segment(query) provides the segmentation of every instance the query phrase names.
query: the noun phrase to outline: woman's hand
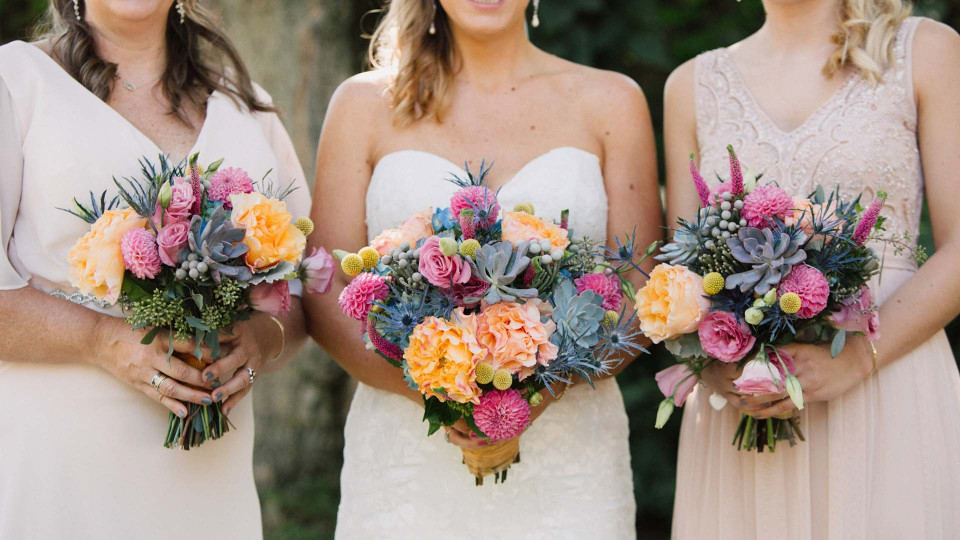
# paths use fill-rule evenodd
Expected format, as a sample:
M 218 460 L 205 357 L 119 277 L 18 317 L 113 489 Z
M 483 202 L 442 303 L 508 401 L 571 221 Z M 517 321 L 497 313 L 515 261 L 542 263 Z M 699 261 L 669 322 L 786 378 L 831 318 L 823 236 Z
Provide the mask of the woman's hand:
M 234 324 L 232 333 L 220 332 L 220 341 L 222 349 L 227 354 L 205 368 L 202 373 L 203 384 L 215 386 L 209 395 L 216 402 L 222 402 L 222 408 L 225 414 L 229 414 L 239 401 L 248 394 L 252 387 L 251 369 L 254 374 L 261 372 L 267 363 L 281 354 L 284 344 L 280 326 L 264 313 L 255 311 L 248 320 Z M 217 383 L 221 378 L 230 374 L 229 379 L 221 385 Z
M 847 338 L 847 345 L 836 358 L 832 358 L 829 345 L 793 343 L 780 348 L 792 356 L 795 364 L 795 375 L 801 384 L 805 403 L 830 401 L 842 395 L 869 376 L 873 369 L 872 352 L 864 335 Z M 759 419 L 769 418 L 794 409 L 794 403 L 788 398 L 779 401 L 771 406 L 758 409 L 753 415 Z
M 742 412 L 749 413 L 765 409 L 787 397 L 785 393 L 779 394 L 751 396 L 740 394 L 732 383 L 741 375 L 741 370 L 736 363 L 726 363 L 718 361 L 712 361 L 702 372 L 702 379 L 708 388 L 722 395 L 729 404 Z
M 475 449 L 489 445 L 491 442 L 489 438 L 479 436 L 473 430 L 469 428 L 464 420 L 461 419 L 452 426 L 445 426 L 447 433 L 447 438 L 450 443 L 462 448 Z M 537 407 L 531 407 L 530 420 L 524 432 L 544 413 L 550 404 L 558 400 L 569 386 L 562 384 L 554 389 L 555 394 L 552 395 L 549 390 L 544 389 L 540 392 L 544 399 Z
M 147 331 L 132 330 L 122 318 L 104 317 L 97 326 L 97 342 L 93 363 L 106 370 L 115 377 L 147 395 L 150 399 L 157 401 L 182 418 L 187 416 L 186 402 L 208 405 L 212 403 L 211 397 L 206 392 L 193 388 L 203 386 L 200 372 L 174 356 L 167 359 L 169 342 L 165 334 L 161 334 L 149 345 L 142 345 L 141 340 Z M 151 385 L 158 373 L 167 377 L 155 388 Z

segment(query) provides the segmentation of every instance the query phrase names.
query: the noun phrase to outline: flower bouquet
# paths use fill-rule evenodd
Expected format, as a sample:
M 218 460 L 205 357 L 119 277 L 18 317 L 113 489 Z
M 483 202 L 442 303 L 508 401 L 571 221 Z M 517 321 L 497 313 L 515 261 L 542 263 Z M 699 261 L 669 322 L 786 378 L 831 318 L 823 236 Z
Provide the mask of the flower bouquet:
M 120 303 L 133 329 L 150 328 L 141 343 L 149 344 L 164 330 L 170 343 L 168 358 L 174 354 L 174 341 L 195 340 L 196 350 L 181 359 L 200 370 L 220 356 L 219 332 L 228 332 L 232 323 L 249 318 L 251 310 L 260 309 L 279 315 L 290 308 L 289 280 L 296 277 L 312 222 L 302 217 L 294 223 L 282 200 L 293 191 L 292 185 L 275 188 L 271 181 L 252 182 L 244 171 L 234 168 L 220 169 L 221 159 L 204 168 L 198 165 L 196 153 L 185 165 L 173 166 L 161 155 L 159 168 L 145 159 L 140 160 L 142 178 L 115 180 L 119 194 L 109 200 L 105 191 L 99 198 L 91 193 L 89 207 L 74 199 L 74 209 L 65 210 L 91 224 L 90 231 L 77 241 L 68 254 L 70 284 L 107 305 Z M 203 406 L 189 403 L 186 417 L 170 414 L 164 446 L 186 450 L 227 433 L 231 426 L 219 403 Z M 204 358 L 202 345 L 210 349 L 211 358 Z
M 878 316 L 867 282 L 882 266 L 872 249 L 865 245 L 874 230 L 883 228 L 879 214 L 886 196 L 881 191 L 866 210 L 856 200 L 844 200 L 836 189 L 828 196 L 820 186 L 807 198 L 793 198 L 773 183 L 759 185 L 755 178 L 745 178 L 732 147 L 728 147 L 732 179 L 710 190 L 691 159 L 691 171 L 702 206 L 693 221 L 681 220 L 671 242 L 664 247 L 645 287 L 636 293 L 641 330 L 656 343 L 663 342 L 679 363 L 657 374 L 658 386 L 666 397 L 660 405 L 655 426 L 663 427 L 676 406 L 682 406 L 703 371 L 712 362 L 738 363 L 743 373 L 733 384 L 742 395 L 788 394 L 799 411 L 804 408 L 801 384 L 794 375 L 793 360 L 780 347 L 794 341 L 829 342 L 834 358 L 843 350 L 848 332 L 864 333 L 871 342 L 878 337 Z M 778 440 L 804 440 L 796 413 L 759 421 L 744 413 L 733 440 L 738 449 L 774 451 Z M 716 394 L 709 401 L 719 410 L 726 401 Z
M 557 224 L 536 216 L 532 204 L 526 203 L 502 213 L 496 193 L 484 186 L 489 169 L 481 165 L 480 173 L 450 179 L 460 188 L 451 198 L 449 207 L 412 216 L 400 228 L 384 231 L 358 253 L 334 252 L 346 274 L 353 278 L 338 299 L 344 313 L 362 322 L 367 345 L 400 370 L 404 379 L 423 396 L 428 436 L 463 419 L 475 435 L 490 442 L 478 450 L 463 450 L 464 461 L 480 486 L 485 475 L 494 474 L 496 481 L 505 480 L 508 467 L 519 459 L 519 437 L 529 424 L 531 409 L 543 401 L 542 391 L 554 392 L 553 385 L 569 384 L 575 377 L 586 381 L 610 373 L 624 355 L 642 352 L 632 316 L 624 318 L 623 297 L 633 298 L 634 289 L 624 275 L 636 267 L 632 236 L 615 251 L 599 247 L 593 239 L 571 236 L 565 211 Z

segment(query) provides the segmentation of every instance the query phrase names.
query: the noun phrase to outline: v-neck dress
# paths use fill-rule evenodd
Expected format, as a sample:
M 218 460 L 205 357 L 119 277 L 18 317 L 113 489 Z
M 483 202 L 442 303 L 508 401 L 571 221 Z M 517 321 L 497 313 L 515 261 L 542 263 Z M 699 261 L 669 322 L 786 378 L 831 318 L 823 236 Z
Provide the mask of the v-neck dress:
M 169 412 L 161 405 L 98 368 L 77 364 L 47 365 L 4 361 L 4 351 L 0 351 L 0 539 L 208 538 L 257 539 L 262 537 L 260 510 L 252 470 L 254 431 L 252 397 L 242 400 L 230 416 L 237 430 L 188 452 L 162 447 Z M 0 46 L 0 293 L 29 286 L 59 296 L 80 299 L 68 281 L 67 252 L 90 226 L 58 208 L 71 208 L 73 197 L 83 200 L 89 192 L 116 191 L 112 178 L 139 176 L 138 158 L 145 157 L 156 163 L 160 149 L 121 115 L 83 87 L 41 50 L 22 41 Z M 276 114 L 251 113 L 217 92 L 208 100 L 206 120 L 193 150 L 200 152 L 202 162 L 225 158 L 225 166 L 240 167 L 256 180 L 272 169 L 270 178 L 285 183 L 294 179 L 299 187 L 286 201 L 293 215 L 309 215 L 309 189 L 289 138 Z M 88 302 L 84 306 L 116 317 L 120 312 Z M 75 336 L 81 344 L 91 336 Z

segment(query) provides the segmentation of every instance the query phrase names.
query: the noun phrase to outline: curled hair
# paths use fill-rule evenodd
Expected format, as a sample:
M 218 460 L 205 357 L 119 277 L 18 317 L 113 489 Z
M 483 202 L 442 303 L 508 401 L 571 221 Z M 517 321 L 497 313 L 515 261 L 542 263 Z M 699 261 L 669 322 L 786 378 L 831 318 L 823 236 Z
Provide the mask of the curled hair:
M 854 66 L 867 79 L 877 84 L 893 61 L 893 44 L 901 24 L 911 11 L 911 6 L 902 0 L 842 0 L 840 11 L 841 30 L 832 39 L 838 46 L 824 67 L 824 73 L 831 77 L 848 66 Z
M 166 65 L 160 80 L 162 91 L 170 105 L 170 113 L 186 124 L 190 123 L 185 107 L 188 103 L 203 111 L 212 91 L 219 91 L 251 111 L 275 111 L 274 107 L 258 98 L 249 73 L 239 54 L 224 32 L 219 29 L 210 12 L 200 5 L 199 0 L 184 0 L 186 15 L 184 23 L 180 24 L 180 15 L 172 5 L 166 21 Z M 117 75 L 117 65 L 99 57 L 91 29 L 85 20 L 76 20 L 73 0 L 51 0 L 40 37 L 49 40 L 53 47 L 53 57 L 69 74 L 92 93 L 105 101 L 109 98 Z
M 394 124 L 404 126 L 430 116 L 440 123 L 449 105 L 459 58 L 457 54 L 449 21 L 439 4 L 434 4 L 433 0 L 388 0 L 384 15 L 372 37 L 368 54 L 370 68 L 387 70 L 391 75 L 389 90 L 393 108 Z M 431 23 L 435 24 L 436 34 L 429 34 Z

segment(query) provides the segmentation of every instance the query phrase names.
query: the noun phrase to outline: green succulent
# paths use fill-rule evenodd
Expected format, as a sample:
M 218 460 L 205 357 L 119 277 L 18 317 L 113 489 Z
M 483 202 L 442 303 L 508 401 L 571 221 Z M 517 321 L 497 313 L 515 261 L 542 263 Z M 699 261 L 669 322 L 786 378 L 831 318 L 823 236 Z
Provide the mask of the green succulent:
M 597 345 L 601 338 L 601 323 L 606 312 L 602 307 L 603 297 L 595 292 L 587 290 L 579 294 L 573 281 L 565 278 L 560 284 L 554 295 L 554 308 L 553 319 L 556 323 L 557 327 L 554 335 L 558 341 L 566 338 L 581 347 L 589 348 Z
M 742 292 L 752 290 L 759 294 L 763 295 L 776 286 L 780 281 L 793 267 L 806 259 L 806 252 L 801 248 L 807 237 L 803 231 L 797 230 L 791 233 L 772 229 L 760 229 L 749 227 L 743 227 L 737 231 L 737 235 L 728 239 L 727 244 L 733 256 L 738 262 L 753 266 L 750 270 L 727 276 L 725 280 L 727 290 L 739 287 Z
M 687 266 L 697 261 L 700 250 L 699 246 L 698 239 L 693 233 L 685 229 L 679 229 L 675 231 L 672 241 L 661 248 L 661 254 L 655 257 L 656 260 L 674 265 L 682 265 Z
M 503 241 L 482 246 L 476 253 L 473 265 L 477 276 L 491 285 L 483 299 L 489 304 L 495 304 L 501 302 L 511 302 L 521 298 L 535 298 L 538 294 L 537 289 L 531 288 L 522 289 L 513 287 L 513 283 L 517 278 L 530 264 L 530 259 L 524 255 L 528 250 L 529 242 L 521 242 L 515 251 L 512 243 Z
M 246 254 L 248 247 L 242 243 L 245 233 L 243 229 L 232 227 L 226 209 L 218 207 L 208 221 L 198 216 L 192 216 L 188 238 L 189 250 L 187 254 L 181 253 L 180 259 L 196 259 L 192 261 L 185 261 L 184 264 L 196 263 L 193 268 L 199 266 L 201 275 L 208 272 L 215 281 L 219 282 L 222 275 L 244 282 L 251 280 L 253 274 L 240 257 Z

